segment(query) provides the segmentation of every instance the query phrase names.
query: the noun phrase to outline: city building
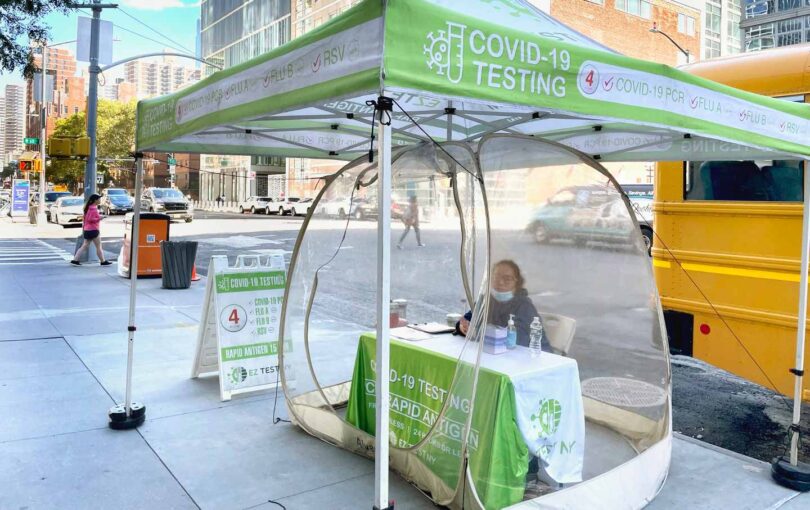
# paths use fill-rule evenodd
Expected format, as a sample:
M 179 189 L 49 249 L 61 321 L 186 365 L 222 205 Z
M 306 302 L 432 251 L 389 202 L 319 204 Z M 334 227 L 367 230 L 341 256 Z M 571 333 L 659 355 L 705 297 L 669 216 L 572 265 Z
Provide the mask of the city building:
M 166 56 L 160 61 L 135 60 L 125 64 L 125 81 L 133 85 L 136 98 L 140 100 L 156 96 L 170 94 L 198 81 L 201 76 L 201 71 L 190 64 L 181 63 L 174 57 Z
M 25 135 L 25 88 L 20 85 L 8 84 L 5 88 L 4 115 L 5 121 L 4 148 L 4 152 L 7 162 L 14 159 L 25 150 L 23 139 Z
M 46 86 L 50 89 L 46 91 L 46 106 L 48 115 L 46 133 L 48 137 L 52 135 L 58 120 L 85 110 L 86 106 L 86 78 L 76 75 L 77 63 L 71 51 L 65 49 L 48 47 L 47 72 Z M 27 80 L 26 89 L 26 103 L 27 121 L 25 131 L 27 137 L 41 138 L 40 112 L 41 108 L 41 89 L 41 77 L 38 73 L 33 80 Z M 34 48 L 34 64 L 41 68 L 42 56 L 40 48 Z M 35 145 L 30 149 L 39 149 Z
M 742 4 L 744 0 L 706 0 L 705 8 L 702 58 L 707 59 L 743 52 L 743 33 L 741 28 L 742 14 Z
M 744 32 L 745 51 L 753 51 L 810 42 L 810 3 L 805 0 L 745 0 L 745 15 L 741 25 Z
M 200 39 L 202 58 L 227 68 L 249 60 L 290 41 L 290 0 L 203 0 L 201 4 Z M 228 201 L 239 201 L 251 195 L 265 195 L 269 193 L 269 177 L 285 174 L 285 163 L 283 158 L 203 155 L 201 159 L 200 184 L 200 199 L 205 200 L 214 200 L 223 194 Z M 211 73 L 214 69 L 208 65 L 205 73 Z
M 2 169 L 7 163 L 5 147 L 5 111 L 4 104 L 5 100 L 4 96 L 0 96 L 0 169 Z
M 617 52 L 628 56 L 675 66 L 686 63 L 686 56 L 664 36 L 649 31 L 654 26 L 668 35 L 690 53 L 690 61 L 698 60 L 700 53 L 700 25 L 702 0 L 540 0 L 532 3 L 566 25 Z

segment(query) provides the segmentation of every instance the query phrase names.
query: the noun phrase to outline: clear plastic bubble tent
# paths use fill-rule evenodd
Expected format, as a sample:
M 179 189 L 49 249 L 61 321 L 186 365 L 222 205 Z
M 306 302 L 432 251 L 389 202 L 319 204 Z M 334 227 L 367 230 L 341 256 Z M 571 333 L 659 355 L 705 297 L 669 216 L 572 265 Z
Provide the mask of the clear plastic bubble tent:
M 671 454 L 671 392 L 667 341 L 650 262 L 634 210 L 603 162 L 738 159 L 807 159 L 810 117 L 804 107 L 739 91 L 664 66 L 620 56 L 564 26 L 522 0 L 365 0 L 322 26 L 266 54 L 213 75 L 179 93 L 138 103 L 137 150 L 348 160 L 339 172 L 322 176 L 292 254 L 279 333 L 281 382 L 293 422 L 311 435 L 361 455 L 374 457 L 376 427 L 387 427 L 388 465 L 438 503 L 453 508 L 642 508 L 654 498 L 666 480 Z M 402 323 L 443 323 L 471 310 L 468 333 L 398 341 L 391 330 Z M 501 354 L 498 329 L 511 313 L 518 322 L 518 347 Z M 533 315 L 543 320 L 545 347 L 537 357 L 527 348 L 526 332 Z M 387 371 L 390 395 L 381 403 L 375 397 Z M 376 359 L 379 348 L 390 350 L 389 358 Z M 386 421 L 375 423 L 378 404 Z

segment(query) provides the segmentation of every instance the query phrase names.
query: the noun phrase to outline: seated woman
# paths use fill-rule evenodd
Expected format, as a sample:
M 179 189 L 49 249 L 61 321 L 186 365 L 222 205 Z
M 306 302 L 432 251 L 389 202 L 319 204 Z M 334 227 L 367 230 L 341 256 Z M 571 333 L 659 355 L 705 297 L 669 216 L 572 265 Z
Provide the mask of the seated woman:
M 493 268 L 489 309 L 487 322 L 496 326 L 507 327 L 509 316 L 513 314 L 517 336 L 517 344 L 528 348 L 530 337 L 530 326 L 534 317 L 540 317 L 524 286 L 525 282 L 518 265 L 512 260 L 505 259 L 496 263 Z M 456 326 L 456 334 L 466 335 L 473 312 L 468 311 Z M 543 351 L 552 352 L 550 347 L 545 340 L 542 344 Z

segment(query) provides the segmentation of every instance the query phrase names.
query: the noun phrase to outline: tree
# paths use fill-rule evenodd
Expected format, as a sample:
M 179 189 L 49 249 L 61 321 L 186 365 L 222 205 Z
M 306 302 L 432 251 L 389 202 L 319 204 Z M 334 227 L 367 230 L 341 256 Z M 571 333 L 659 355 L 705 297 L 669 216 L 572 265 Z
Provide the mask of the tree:
M 26 78 L 30 78 L 37 69 L 33 62 L 33 58 L 29 42 L 46 40 L 49 34 L 50 27 L 44 23 L 44 17 L 53 11 L 66 13 L 70 10 L 71 0 L 0 0 L 0 71 L 10 72 L 21 71 Z M 23 40 L 26 35 L 28 40 Z
M 122 169 L 131 170 L 132 164 L 103 161 L 107 159 L 125 159 L 130 157 L 134 147 L 135 133 L 135 102 L 123 103 L 101 99 L 98 104 L 97 127 L 97 173 L 109 178 L 109 169 Z M 52 159 L 48 171 L 48 180 L 55 183 L 67 185 L 76 190 L 79 182 L 83 182 L 86 162 L 75 160 Z M 86 120 L 84 112 L 58 120 L 52 136 L 72 138 L 86 135 Z
M 83 178 L 85 170 L 85 162 L 78 160 L 52 159 L 47 169 L 46 174 L 48 181 L 57 184 L 64 184 L 74 191 L 78 190 L 78 183 L 83 182 Z M 58 120 L 52 136 L 57 137 L 73 138 L 86 135 L 85 127 L 86 123 L 84 113 L 77 113 L 69 117 Z

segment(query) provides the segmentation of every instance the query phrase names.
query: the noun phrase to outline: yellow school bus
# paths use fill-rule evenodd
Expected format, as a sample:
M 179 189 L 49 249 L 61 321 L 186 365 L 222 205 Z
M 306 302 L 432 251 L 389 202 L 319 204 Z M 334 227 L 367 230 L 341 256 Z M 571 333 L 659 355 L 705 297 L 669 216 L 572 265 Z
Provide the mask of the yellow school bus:
M 652 253 L 654 268 L 673 352 L 689 355 L 786 394 L 792 393 L 794 379 L 789 370 L 794 364 L 798 304 L 803 188 L 803 164 L 793 161 L 740 161 L 730 154 L 729 161 L 713 162 L 687 161 L 660 163 L 656 171 L 654 212 L 656 232 Z M 684 68 L 687 72 L 748 91 L 791 101 L 810 103 L 810 45 L 798 45 L 693 64 Z M 810 377 L 805 377 L 803 399 L 810 399 Z

